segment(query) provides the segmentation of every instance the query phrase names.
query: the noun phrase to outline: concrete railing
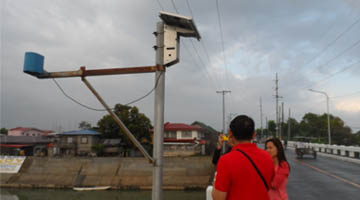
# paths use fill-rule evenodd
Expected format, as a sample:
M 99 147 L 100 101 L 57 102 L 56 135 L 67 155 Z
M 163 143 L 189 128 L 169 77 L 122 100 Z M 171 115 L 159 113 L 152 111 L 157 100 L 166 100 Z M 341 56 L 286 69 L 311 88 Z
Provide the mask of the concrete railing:
M 337 145 L 320 144 L 316 143 L 309 143 L 303 142 L 303 145 L 306 147 L 310 147 L 314 148 L 315 151 L 319 152 L 324 153 L 341 156 L 353 158 L 360 159 L 360 147 L 351 146 Z M 288 141 L 288 146 L 291 147 L 295 148 L 295 147 L 298 142 L 290 141 Z

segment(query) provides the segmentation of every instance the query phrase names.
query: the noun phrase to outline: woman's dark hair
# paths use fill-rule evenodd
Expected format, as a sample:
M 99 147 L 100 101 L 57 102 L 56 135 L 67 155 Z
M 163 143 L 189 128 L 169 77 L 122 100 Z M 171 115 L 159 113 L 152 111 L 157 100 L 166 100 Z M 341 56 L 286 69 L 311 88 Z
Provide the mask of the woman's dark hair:
M 288 162 L 287 161 L 284 151 L 283 145 L 282 145 L 281 141 L 277 138 L 270 138 L 272 139 L 268 139 L 265 143 L 265 149 L 266 151 L 266 147 L 269 142 L 272 142 L 275 146 L 277 149 L 278 153 L 277 157 L 279 162 L 280 167 L 281 165 L 282 164 L 284 160 L 285 161 L 287 162 L 289 166 L 290 169 L 290 166 Z
M 239 115 L 231 121 L 230 125 L 230 129 L 237 140 L 251 140 L 253 136 L 254 132 L 254 121 L 249 117 L 245 115 Z

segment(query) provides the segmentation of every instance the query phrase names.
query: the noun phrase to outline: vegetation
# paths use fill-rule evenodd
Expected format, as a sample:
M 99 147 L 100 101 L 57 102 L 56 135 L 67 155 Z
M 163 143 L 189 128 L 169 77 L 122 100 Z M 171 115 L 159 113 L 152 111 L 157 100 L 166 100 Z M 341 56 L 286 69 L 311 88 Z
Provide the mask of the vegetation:
M 313 113 L 306 113 L 300 122 L 297 122 L 296 119 L 290 118 L 291 139 L 295 136 L 303 136 L 316 138 L 312 142 L 323 143 L 328 143 L 328 127 L 327 114 L 318 115 Z M 330 127 L 332 144 L 345 145 L 360 145 L 360 131 L 353 135 L 351 128 L 345 125 L 344 121 L 339 117 L 330 115 Z M 265 137 L 267 132 L 269 136 L 273 136 L 276 134 L 276 130 L 274 127 L 275 122 L 271 120 L 268 123 L 269 130 L 264 130 Z M 287 139 L 288 123 L 282 123 L 282 138 Z
M 97 156 L 102 156 L 104 153 L 105 148 L 104 144 L 96 144 L 92 146 L 92 150 L 95 154 L 96 153 Z
M 85 121 L 81 121 L 79 124 L 79 128 L 84 130 L 88 129 L 91 129 L 92 128 L 90 123 Z
M 0 134 L 8 135 L 6 134 L 8 134 L 8 130 L 5 128 L 1 128 L 0 130 Z
M 139 112 L 138 108 L 134 106 L 134 107 L 119 104 L 115 104 L 114 113 L 118 116 L 130 131 L 139 141 L 151 141 L 151 135 L 150 131 L 153 127 L 152 128 L 151 122 L 149 118 L 145 116 L 145 114 Z M 121 141 L 129 146 L 133 146 L 131 142 L 120 127 L 109 114 L 102 117 L 102 119 L 98 121 L 98 127 L 95 129 L 100 132 L 101 132 L 104 138 L 121 138 Z
M 218 137 L 218 136 L 220 133 L 210 126 L 206 125 L 207 124 L 200 122 L 196 121 L 191 124 L 192 125 L 196 125 L 201 127 L 203 131 L 205 137 L 204 139 L 210 142 L 206 143 L 205 150 L 206 155 L 211 155 L 214 151 L 217 145 Z

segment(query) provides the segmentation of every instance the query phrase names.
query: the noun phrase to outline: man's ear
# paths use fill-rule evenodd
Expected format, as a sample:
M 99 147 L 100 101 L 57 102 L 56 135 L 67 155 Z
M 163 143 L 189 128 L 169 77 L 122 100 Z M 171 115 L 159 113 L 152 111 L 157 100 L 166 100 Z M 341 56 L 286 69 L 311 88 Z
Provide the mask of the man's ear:
M 233 134 L 231 130 L 229 128 L 228 134 L 229 138 L 234 136 L 233 135 Z
M 254 139 L 252 140 L 256 139 L 257 133 L 258 132 L 254 131 L 252 139 Z

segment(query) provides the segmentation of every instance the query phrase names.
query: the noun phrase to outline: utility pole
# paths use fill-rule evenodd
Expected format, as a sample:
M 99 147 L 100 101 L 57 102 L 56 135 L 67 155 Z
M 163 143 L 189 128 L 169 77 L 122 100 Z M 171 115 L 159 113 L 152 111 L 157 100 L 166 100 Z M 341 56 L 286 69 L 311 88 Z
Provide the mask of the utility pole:
M 216 91 L 216 93 L 218 93 L 222 94 L 223 111 L 223 126 L 222 133 L 226 134 L 225 133 L 225 94 L 227 93 L 231 93 L 231 91 L 229 90 L 223 90 L 221 91 Z
M 265 116 L 266 126 L 265 125 L 267 132 L 266 136 L 267 134 L 267 138 L 269 133 L 268 122 L 268 118 L 266 117 Z
M 282 102 L 281 112 L 282 112 L 281 122 L 280 129 L 280 141 L 282 138 L 283 132 L 284 132 L 283 128 L 284 118 L 284 102 Z
M 223 90 L 221 91 L 216 91 L 216 93 L 219 93 L 223 95 L 222 101 L 223 105 L 223 126 L 222 133 L 225 134 L 225 94 L 227 93 L 231 93 L 231 91 L 229 90 Z M 222 152 L 225 153 L 225 142 L 223 145 Z
M 278 76 L 276 72 L 276 78 L 275 82 L 276 86 L 275 88 L 276 94 L 275 93 L 276 103 L 276 122 L 277 126 L 276 135 L 279 136 L 279 117 L 278 108 L 279 110 L 278 101 L 278 97 L 279 99 L 278 92 Z
M 262 105 L 262 99 L 260 96 L 260 117 L 261 131 L 261 137 L 263 137 L 263 120 Z
M 278 76 L 276 72 L 276 76 L 275 85 L 276 83 L 275 90 L 276 106 L 276 126 L 277 124 L 276 131 L 276 136 L 279 137 L 280 135 L 280 127 L 279 123 L 280 125 L 279 114 L 279 106 L 278 104 L 279 98 L 283 98 L 282 97 L 278 95 Z
M 153 168 L 152 191 L 152 200 L 163 200 L 163 193 L 162 189 L 163 181 L 163 145 L 164 123 L 164 119 L 165 85 L 165 71 L 156 71 L 155 76 L 155 85 L 157 84 L 155 91 L 154 117 L 154 138 L 153 153 L 153 157 L 156 162 Z M 156 55 L 156 65 L 162 66 L 164 63 L 164 22 L 157 22 L 157 33 L 156 40 L 157 44 Z
M 287 140 L 288 142 L 290 140 L 291 128 L 291 119 L 290 121 L 291 115 L 291 110 L 289 107 L 288 125 L 288 129 Z

